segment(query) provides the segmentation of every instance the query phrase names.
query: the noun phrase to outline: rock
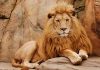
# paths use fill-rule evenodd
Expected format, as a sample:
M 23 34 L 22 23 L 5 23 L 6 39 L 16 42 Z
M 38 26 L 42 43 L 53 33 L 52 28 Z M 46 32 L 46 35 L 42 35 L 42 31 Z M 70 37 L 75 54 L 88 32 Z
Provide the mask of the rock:
M 9 20 L 7 19 L 2 19 L 4 20 L 0 19 L 0 44 L 2 42 L 2 38 L 4 34 L 5 27 L 6 27 Z M 2 54 L 3 52 L 2 51 L 3 49 L 0 45 L 0 60 L 1 62 L 3 58 Z M 2 49 L 2 50 L 1 51 L 1 49 Z
M 0 17 L 3 16 L 7 17 L 5 18 L 10 18 L 10 16 L 13 10 L 16 5 L 16 1 L 18 0 L 0 0 Z
M 100 0 L 96 0 L 96 4 L 95 2 L 96 7 L 95 5 L 96 13 L 95 11 L 96 17 L 96 21 L 97 25 L 96 28 L 96 32 L 99 38 L 100 38 Z
M 41 30 L 37 25 L 36 27 L 37 23 L 36 25 L 37 21 L 36 23 L 37 19 L 37 10 L 38 10 L 36 6 L 38 4 L 38 0 L 29 0 L 31 1 L 27 0 L 22 0 L 24 1 L 19 2 L 14 9 L 11 14 L 11 16 L 8 23 L 3 32 L 4 32 L 3 37 L 2 35 L 1 50 L 0 48 L 2 60 L 0 61 L 10 61 L 19 47 L 21 47 L 21 44 L 22 46 L 25 42 L 36 39 L 41 34 Z
M 0 18 L 0 43 L 3 35 L 4 29 L 6 26 L 8 22 L 8 19 L 1 20 Z
M 12 67 L 11 63 L 0 62 L 0 69 L 3 70 L 20 70 L 20 68 L 18 68 Z
M 97 10 L 95 10 L 96 4 L 95 4 L 95 0 L 90 1 L 90 0 L 86 0 L 86 2 L 85 2 L 85 14 L 84 14 L 84 19 L 83 19 L 83 22 L 84 24 L 83 25 L 85 28 L 86 29 L 89 38 L 90 38 L 91 41 L 93 46 L 93 53 L 94 55 L 100 56 L 100 51 L 99 50 L 100 50 L 100 46 L 99 43 L 100 43 L 100 35 L 99 35 L 99 30 L 100 28 L 99 27 L 100 27 L 100 24 L 97 22 L 97 20 L 96 20 L 98 15 L 99 16 L 99 14 L 97 14 Z M 98 1 L 100 3 L 100 1 Z M 99 20 L 100 20 L 98 17 Z M 97 2 L 97 1 L 96 1 Z M 100 12 L 100 11 L 99 12 Z M 96 18 L 95 17 L 96 17 Z
M 36 70 L 96 70 L 94 69 L 99 70 L 100 68 L 100 63 L 99 65 L 100 61 L 100 57 L 92 57 L 82 63 L 82 65 L 80 65 L 76 66 L 71 64 L 68 59 L 63 57 L 58 57 L 60 58 L 56 58 L 50 59 L 40 65 Z
M 32 70 L 100 70 L 100 57 L 91 57 L 87 60 L 82 63 L 82 65 L 76 66 L 72 65 L 67 58 L 61 57 L 57 58 L 50 59 L 43 63 L 36 69 L 29 69 Z M 0 62 L 0 70 L 20 70 L 20 68 L 18 68 L 12 67 L 11 63 Z

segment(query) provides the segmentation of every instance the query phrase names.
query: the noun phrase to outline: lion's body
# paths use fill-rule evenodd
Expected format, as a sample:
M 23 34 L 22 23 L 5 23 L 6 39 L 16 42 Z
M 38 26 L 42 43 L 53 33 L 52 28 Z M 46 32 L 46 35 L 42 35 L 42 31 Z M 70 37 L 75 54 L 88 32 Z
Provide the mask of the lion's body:
M 73 11 L 73 9 L 71 5 L 68 5 L 64 3 L 64 4 L 59 5 L 59 4 L 53 9 L 52 9 L 49 14 L 51 14 L 47 17 L 49 17 L 44 29 L 43 35 L 35 42 L 36 41 L 32 41 L 27 43 L 18 50 L 15 55 L 15 60 L 16 58 L 19 62 L 21 59 L 22 66 L 26 66 L 30 68 L 33 68 L 37 66 L 36 63 L 41 62 L 39 61 L 44 61 L 48 59 L 60 56 L 68 57 L 70 61 L 74 64 L 78 64 L 83 61 L 82 60 L 83 58 L 87 59 L 88 58 L 88 54 L 91 54 L 92 50 L 92 46 L 90 40 L 89 40 L 84 28 L 78 20 L 77 18 L 69 14 Z M 15 67 L 17 65 L 14 65 L 14 62 L 12 63 Z M 33 63 L 28 63 L 31 61 Z M 54 16 L 49 16 L 52 15 Z M 53 10 L 53 13 L 52 11 Z
M 55 57 L 60 56 L 61 52 L 66 49 L 71 49 L 76 52 L 78 53 L 80 49 L 82 49 L 86 50 L 88 54 L 91 54 L 92 52 L 92 46 L 90 40 L 89 40 L 85 31 L 83 27 L 80 23 L 79 24 L 77 20 L 76 19 L 77 23 L 73 26 L 75 27 L 74 31 L 75 30 L 73 34 L 72 35 L 71 34 L 69 38 L 65 37 L 63 38 L 57 37 L 59 38 L 55 38 L 45 35 L 47 36 L 42 36 L 45 37 L 41 39 L 43 39 L 42 42 L 40 41 L 41 42 L 37 41 L 40 43 L 42 43 L 41 47 L 43 48 L 39 49 L 39 48 L 38 46 L 39 51 L 38 52 L 38 55 L 42 57 L 42 55 L 43 55 L 46 59 Z M 36 58 L 33 58 L 33 63 L 35 59 Z M 78 26 L 78 28 L 76 27 L 74 26 Z M 44 53 L 41 55 L 42 54 L 39 54 L 40 53 Z M 41 59 L 43 58 L 38 58 Z M 48 26 L 47 28 L 49 28 Z M 41 51 L 42 49 L 42 52 Z

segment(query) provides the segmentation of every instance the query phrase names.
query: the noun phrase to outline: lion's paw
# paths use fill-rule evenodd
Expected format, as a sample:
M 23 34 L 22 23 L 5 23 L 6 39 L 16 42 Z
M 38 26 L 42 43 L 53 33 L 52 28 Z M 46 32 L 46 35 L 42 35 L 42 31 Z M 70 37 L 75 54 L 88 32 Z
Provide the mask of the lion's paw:
M 28 64 L 24 64 L 24 66 L 32 69 L 38 67 L 40 65 L 37 63 L 26 63 Z
M 36 68 L 40 65 L 37 63 L 35 63 L 33 64 L 34 68 Z
M 30 65 L 30 69 L 31 67 L 33 69 L 38 67 L 40 65 L 37 63 L 31 63 Z
M 86 54 L 79 54 L 79 55 L 82 59 L 83 60 L 87 60 L 88 59 L 88 55 Z
M 88 58 L 87 52 L 83 50 L 80 50 L 79 52 L 79 56 L 83 59 L 81 60 L 87 60 Z
M 76 57 L 71 60 L 72 64 L 77 65 L 81 64 L 82 62 L 82 61 L 81 57 Z

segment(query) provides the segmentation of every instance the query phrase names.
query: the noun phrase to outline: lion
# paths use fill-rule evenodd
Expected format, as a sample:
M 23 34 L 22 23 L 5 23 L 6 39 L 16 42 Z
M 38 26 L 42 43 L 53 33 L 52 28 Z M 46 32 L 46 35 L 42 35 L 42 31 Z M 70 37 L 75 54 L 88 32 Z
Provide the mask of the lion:
M 65 3 L 59 3 L 49 11 L 47 18 L 48 18 L 47 23 L 45 23 L 45 25 L 43 33 L 40 38 L 35 41 L 30 41 L 26 43 L 20 48 L 19 49 L 15 54 L 15 56 L 12 61 L 12 65 L 16 67 L 23 67 L 34 68 L 38 66 L 42 61 L 45 61 L 52 58 L 57 57 L 65 57 L 69 59 L 72 64 L 77 65 L 82 63 L 82 61 L 88 59 L 88 57 L 92 52 L 92 45 L 89 39 L 83 26 L 82 25 L 75 16 L 75 14 L 74 10 L 73 5 Z

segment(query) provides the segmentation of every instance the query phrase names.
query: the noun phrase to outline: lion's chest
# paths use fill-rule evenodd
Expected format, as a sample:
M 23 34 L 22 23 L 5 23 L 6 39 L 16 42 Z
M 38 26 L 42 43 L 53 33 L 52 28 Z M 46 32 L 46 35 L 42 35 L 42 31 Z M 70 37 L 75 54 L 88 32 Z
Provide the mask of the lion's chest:
M 45 52 L 48 58 L 56 57 L 60 55 L 63 50 L 69 48 L 69 45 L 67 43 L 67 38 L 66 40 L 60 39 L 51 39 L 47 41 L 46 40 L 45 51 Z

